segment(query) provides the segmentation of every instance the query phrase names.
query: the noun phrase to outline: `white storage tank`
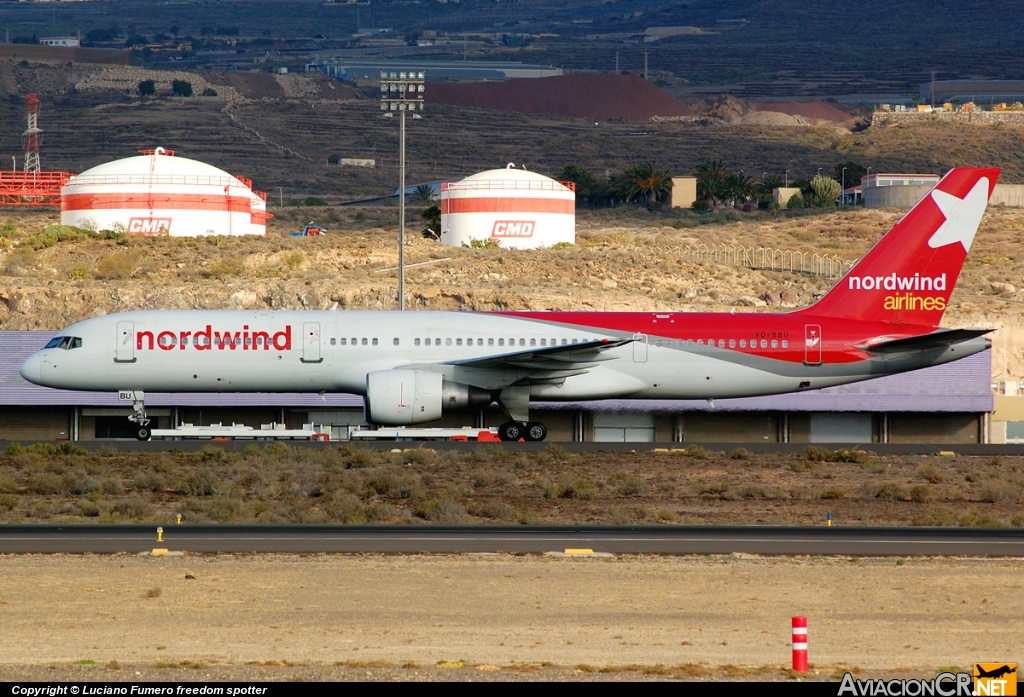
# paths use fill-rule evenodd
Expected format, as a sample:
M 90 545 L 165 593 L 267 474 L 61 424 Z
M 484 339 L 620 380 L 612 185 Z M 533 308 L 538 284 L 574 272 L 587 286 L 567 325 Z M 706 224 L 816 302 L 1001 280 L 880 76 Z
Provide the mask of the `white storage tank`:
M 575 191 L 572 182 L 564 183 L 510 164 L 504 169 L 490 170 L 470 176 L 458 182 L 443 183 L 441 189 L 441 243 L 452 246 L 471 246 L 474 240 L 478 242 L 492 241 L 503 247 L 525 249 L 547 247 L 563 242 L 573 244 L 575 240 Z
M 219 235 L 231 236 L 250 235 L 265 235 L 268 217 L 265 193 L 252 191 L 251 181 L 198 161 L 175 156 L 173 151 L 157 148 L 139 155 L 99 165 L 71 178 L 61 190 L 61 224 L 100 230 L 122 229 L 130 234 L 184 236 Z

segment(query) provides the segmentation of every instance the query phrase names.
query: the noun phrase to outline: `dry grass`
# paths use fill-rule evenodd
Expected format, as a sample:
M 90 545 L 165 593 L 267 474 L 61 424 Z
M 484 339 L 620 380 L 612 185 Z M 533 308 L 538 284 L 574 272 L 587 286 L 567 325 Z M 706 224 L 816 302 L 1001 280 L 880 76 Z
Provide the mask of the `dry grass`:
M 209 448 L 189 453 L 121 453 L 109 447 L 99 452 L 63 452 L 53 447 L 28 451 L 15 446 L 0 456 L 0 523 L 35 522 L 170 522 L 180 512 L 186 522 L 417 523 L 662 523 L 737 523 L 790 524 L 821 520 L 829 510 L 839 525 L 1024 525 L 1018 502 L 1024 483 L 1024 458 L 1004 457 L 996 461 L 964 457 L 938 462 L 926 456 L 871 456 L 868 464 L 825 450 L 821 460 L 808 460 L 805 454 L 752 454 L 739 465 L 730 453 L 707 451 L 699 458 L 652 452 L 567 454 L 558 446 L 536 453 L 514 453 L 494 444 L 466 452 L 434 451 L 426 448 L 395 453 L 349 445 L 320 449 L 272 445 L 263 448 L 253 445 L 237 451 Z

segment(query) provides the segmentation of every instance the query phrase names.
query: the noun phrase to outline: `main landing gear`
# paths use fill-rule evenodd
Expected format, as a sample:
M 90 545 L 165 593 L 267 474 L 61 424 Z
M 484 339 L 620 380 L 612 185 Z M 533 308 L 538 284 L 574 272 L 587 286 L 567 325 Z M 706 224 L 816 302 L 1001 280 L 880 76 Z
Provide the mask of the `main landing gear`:
M 137 425 L 136 434 L 137 441 L 148 441 L 151 437 L 151 431 L 148 426 L 151 420 L 147 418 L 144 402 L 144 391 L 124 391 L 119 393 L 119 397 L 124 400 L 131 399 L 133 403 L 133 413 L 128 416 L 128 420 Z
M 546 428 L 542 423 L 538 422 L 507 421 L 498 427 L 498 435 L 501 440 L 514 442 L 522 439 L 528 442 L 533 442 L 542 441 L 546 438 L 547 432 Z

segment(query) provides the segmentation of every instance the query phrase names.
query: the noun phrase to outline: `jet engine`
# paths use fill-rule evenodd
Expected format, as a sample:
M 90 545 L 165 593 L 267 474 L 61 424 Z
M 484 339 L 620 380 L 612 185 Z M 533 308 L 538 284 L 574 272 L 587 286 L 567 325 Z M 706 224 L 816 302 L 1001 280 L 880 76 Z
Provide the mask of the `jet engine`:
M 405 425 L 429 422 L 440 418 L 443 412 L 477 406 L 485 406 L 491 403 L 491 396 L 488 391 L 468 385 L 446 381 L 440 374 L 416 370 L 388 370 L 368 373 L 366 380 L 366 395 L 364 399 L 364 414 L 367 422 L 383 425 Z

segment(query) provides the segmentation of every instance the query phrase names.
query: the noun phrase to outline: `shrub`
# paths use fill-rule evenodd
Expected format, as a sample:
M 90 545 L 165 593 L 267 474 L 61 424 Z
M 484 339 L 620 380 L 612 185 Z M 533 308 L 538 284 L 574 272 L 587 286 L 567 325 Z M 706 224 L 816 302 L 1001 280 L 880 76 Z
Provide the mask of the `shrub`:
M 668 509 L 660 508 L 655 511 L 654 516 L 657 521 L 662 522 L 673 522 L 676 518 L 676 514 L 672 511 Z
M 138 84 L 138 89 L 141 96 L 151 96 L 155 94 L 155 81 L 150 79 L 141 81 Z
M 560 496 L 561 498 L 585 500 L 590 500 L 595 498 L 599 488 L 593 483 L 583 479 L 576 479 L 564 486 Z
M 190 82 L 182 80 L 174 80 L 172 83 L 172 88 L 173 92 L 176 96 L 189 97 L 193 95 L 193 89 Z
M 153 515 L 153 509 L 149 502 L 142 498 L 137 496 L 129 499 L 117 502 L 111 509 L 111 513 L 136 521 L 147 518 Z
M 752 453 L 744 448 L 737 448 L 730 452 L 729 455 L 730 458 L 736 460 L 747 460 L 752 457 Z
M 101 490 L 104 494 L 113 495 L 118 495 L 122 493 L 124 489 L 123 483 L 119 477 L 113 476 L 104 479 L 101 483 Z
M 810 445 L 805 450 L 805 455 L 808 460 L 814 462 L 822 462 L 827 461 L 829 454 L 827 450 L 818 446 Z
M 918 477 L 933 484 L 937 484 L 946 480 L 946 477 L 933 465 L 927 464 L 920 467 L 917 471 Z
M 424 465 L 432 463 L 436 457 L 436 452 L 429 449 L 418 448 L 404 450 L 402 454 L 402 462 L 405 464 L 413 464 Z
M 221 448 L 204 445 L 198 453 L 198 459 L 202 462 L 219 462 L 225 459 L 226 455 L 225 451 Z
M 685 450 L 687 456 L 697 459 L 703 459 L 707 457 L 708 453 L 706 449 L 699 445 L 694 444 L 687 447 Z
M 17 497 L 9 494 L 0 495 L 0 510 L 9 511 L 14 509 L 18 502 Z
M 100 514 L 100 508 L 98 504 L 88 500 L 78 501 L 77 506 L 79 515 L 86 517 L 98 517 Z
M 465 517 L 466 512 L 463 507 L 449 499 L 434 499 L 425 502 L 416 507 L 414 511 L 414 515 L 425 520 L 436 522 L 449 523 L 461 522 Z
M 36 453 L 44 455 L 57 455 L 57 449 L 55 445 L 50 443 L 39 442 L 34 444 L 27 448 L 27 452 Z
M 983 485 L 979 497 L 980 501 L 991 503 L 1012 503 L 1016 501 L 1017 497 L 1017 488 L 1011 484 L 995 481 L 990 481 Z
M 205 97 L 215 97 L 219 95 L 213 88 L 208 87 L 203 90 L 201 94 Z
M 312 196 L 308 196 L 304 201 L 304 205 L 308 207 L 317 207 L 326 206 L 329 204 L 323 199 L 318 197 Z
M 844 490 L 838 487 L 831 487 L 822 492 L 821 497 L 822 499 L 831 500 L 836 500 L 844 498 L 845 494 Z
M 23 448 L 19 442 L 14 442 L 9 445 L 5 450 L 5 454 L 10 456 L 14 456 L 20 454 L 23 450 Z
M 477 462 L 501 462 L 507 460 L 511 455 L 509 451 L 504 447 L 492 444 L 479 446 L 472 452 L 472 459 Z
M 54 474 L 50 473 L 43 473 L 31 476 L 28 480 L 26 489 L 30 493 L 41 495 L 53 495 L 66 493 L 67 490 L 64 483 L 61 478 Z
M 134 478 L 133 485 L 136 490 L 143 491 L 160 491 L 166 487 L 165 479 L 155 472 L 151 471 L 137 473 Z
M 97 264 L 97 276 L 102 279 L 124 279 L 133 275 L 137 267 L 137 258 L 133 251 L 124 250 L 122 251 L 116 251 L 101 258 Z
M 213 474 L 207 471 L 194 471 L 187 475 L 177 488 L 178 493 L 185 496 L 212 496 L 215 482 Z
M 926 485 L 918 484 L 911 487 L 909 494 L 910 500 L 919 503 L 926 503 L 931 501 L 932 497 L 930 489 Z
M 626 475 L 622 475 L 616 478 L 616 483 L 613 491 L 615 496 L 623 497 L 638 496 L 642 496 L 646 490 L 646 482 L 639 477 Z

